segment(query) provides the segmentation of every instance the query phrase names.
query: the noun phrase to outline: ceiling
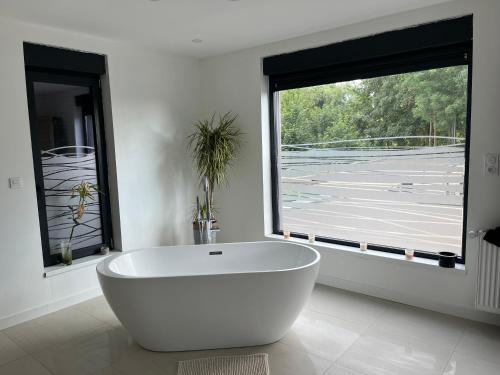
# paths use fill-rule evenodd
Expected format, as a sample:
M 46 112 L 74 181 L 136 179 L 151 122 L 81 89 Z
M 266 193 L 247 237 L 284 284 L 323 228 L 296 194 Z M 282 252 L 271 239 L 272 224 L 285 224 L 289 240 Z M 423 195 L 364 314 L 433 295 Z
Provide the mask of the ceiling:
M 135 42 L 151 47 L 170 51 L 178 54 L 198 57 L 211 56 L 290 38 L 417 8 L 444 2 L 451 0 L 237 0 L 83 0 L 0 0 L 0 15 L 34 23 L 86 33 L 104 37 Z M 201 39 L 203 42 L 194 43 L 193 39 Z

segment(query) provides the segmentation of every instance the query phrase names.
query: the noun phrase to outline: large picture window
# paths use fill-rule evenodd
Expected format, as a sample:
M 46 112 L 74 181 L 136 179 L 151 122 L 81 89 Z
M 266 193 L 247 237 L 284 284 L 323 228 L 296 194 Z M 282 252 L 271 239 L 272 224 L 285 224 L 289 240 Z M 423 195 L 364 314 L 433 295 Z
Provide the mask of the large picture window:
M 307 51 L 276 57 L 293 66 L 299 60 L 300 70 L 270 74 L 272 132 L 274 233 L 281 234 L 283 230 L 290 230 L 293 236 L 303 237 L 313 232 L 318 240 L 356 246 L 366 241 L 371 249 L 401 253 L 407 248 L 416 250 L 417 255 L 432 258 L 440 251 L 452 251 L 464 262 L 464 241 L 466 209 L 471 68 L 471 41 L 454 42 L 440 48 L 419 46 L 409 52 L 393 51 L 385 57 L 364 55 L 361 60 L 304 70 Z M 354 51 L 370 38 L 363 38 L 357 47 L 355 40 L 341 46 L 343 53 Z M 392 36 L 385 34 L 383 38 L 373 36 L 372 43 L 389 43 Z M 397 42 L 405 31 L 391 32 L 397 49 Z M 424 25 L 420 31 L 425 34 L 436 25 Z M 272 59 L 269 69 L 276 69 L 276 59 Z M 321 55 L 316 48 L 313 59 Z M 334 45 L 325 48 L 336 50 Z

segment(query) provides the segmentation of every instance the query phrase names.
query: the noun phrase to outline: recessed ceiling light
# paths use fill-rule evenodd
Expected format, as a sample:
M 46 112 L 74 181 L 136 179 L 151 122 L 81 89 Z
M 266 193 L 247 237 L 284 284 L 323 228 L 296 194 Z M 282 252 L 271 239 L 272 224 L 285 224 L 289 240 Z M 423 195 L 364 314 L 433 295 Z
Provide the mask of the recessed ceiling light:
M 192 39 L 192 42 L 195 43 L 201 43 L 202 41 L 202 39 L 194 38 L 196 39 Z

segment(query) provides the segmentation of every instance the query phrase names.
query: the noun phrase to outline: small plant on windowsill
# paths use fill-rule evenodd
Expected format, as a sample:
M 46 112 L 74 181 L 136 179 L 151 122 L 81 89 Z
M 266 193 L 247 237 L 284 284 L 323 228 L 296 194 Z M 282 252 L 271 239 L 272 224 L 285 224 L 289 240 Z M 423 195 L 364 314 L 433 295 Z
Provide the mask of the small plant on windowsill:
M 72 252 L 71 245 L 75 229 L 82 224 L 82 219 L 88 206 L 90 200 L 94 200 L 93 193 L 100 193 L 97 185 L 84 181 L 74 186 L 71 190 L 71 194 L 70 199 L 78 198 L 78 204 L 74 206 L 72 205 L 68 205 L 73 223 L 70 234 L 69 239 L 61 241 L 61 255 L 63 264 L 68 265 L 72 264 Z

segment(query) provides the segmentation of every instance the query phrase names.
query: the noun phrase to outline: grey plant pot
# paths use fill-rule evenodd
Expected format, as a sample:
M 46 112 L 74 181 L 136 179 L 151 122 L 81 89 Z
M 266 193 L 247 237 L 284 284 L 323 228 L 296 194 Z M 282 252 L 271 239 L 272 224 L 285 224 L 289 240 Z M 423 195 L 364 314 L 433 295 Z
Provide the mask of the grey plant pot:
M 216 239 L 217 233 L 219 230 L 211 230 L 208 234 L 206 230 L 201 230 L 199 224 L 197 223 L 193 223 L 193 231 L 194 243 L 198 245 L 199 244 L 214 244 L 216 243 Z

